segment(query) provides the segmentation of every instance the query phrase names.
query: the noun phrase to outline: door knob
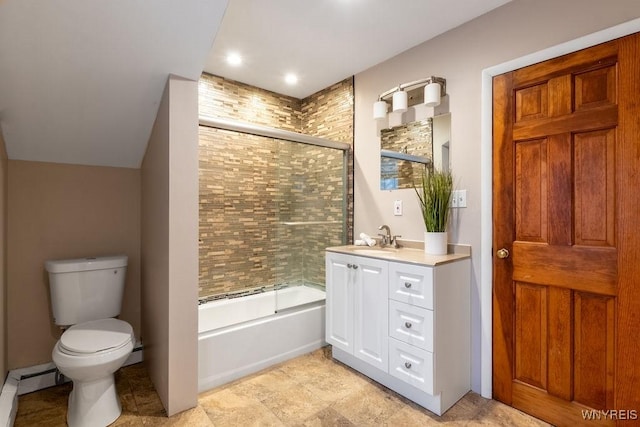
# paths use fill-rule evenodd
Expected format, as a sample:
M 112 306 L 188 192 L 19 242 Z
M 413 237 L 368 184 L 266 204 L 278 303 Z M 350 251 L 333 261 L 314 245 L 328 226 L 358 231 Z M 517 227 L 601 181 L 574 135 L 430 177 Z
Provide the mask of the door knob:
M 508 258 L 510 253 L 509 252 L 506 248 L 502 248 L 498 250 L 497 250 L 496 254 L 498 258 L 503 259 L 504 259 Z

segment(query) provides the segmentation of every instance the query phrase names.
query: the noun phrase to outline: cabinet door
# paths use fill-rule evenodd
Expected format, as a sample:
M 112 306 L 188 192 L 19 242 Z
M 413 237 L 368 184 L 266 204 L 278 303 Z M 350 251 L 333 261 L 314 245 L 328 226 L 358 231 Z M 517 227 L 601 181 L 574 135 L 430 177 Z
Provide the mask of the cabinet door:
M 388 262 L 364 257 L 352 257 L 356 267 L 355 272 L 354 331 L 354 356 L 386 372 L 388 371 Z
M 326 252 L 326 341 L 330 344 L 349 353 L 353 353 L 353 315 L 354 287 L 352 283 L 355 270 L 352 268 L 353 264 L 349 256 L 328 252 Z

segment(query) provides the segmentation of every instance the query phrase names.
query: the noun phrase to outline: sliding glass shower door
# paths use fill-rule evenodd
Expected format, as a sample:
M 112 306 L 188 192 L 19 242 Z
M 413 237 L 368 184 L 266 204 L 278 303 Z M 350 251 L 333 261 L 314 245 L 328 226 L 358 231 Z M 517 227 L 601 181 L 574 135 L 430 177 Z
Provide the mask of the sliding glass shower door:
M 346 149 L 312 144 L 319 142 L 311 137 L 311 144 L 258 135 L 242 131 L 200 126 L 200 298 L 226 298 L 274 291 L 274 312 L 324 298 L 324 248 L 329 247 L 346 243 Z
M 342 245 L 346 240 L 346 159 L 345 150 L 280 140 L 278 144 L 279 161 L 278 166 L 279 181 L 277 195 L 278 215 L 279 223 L 277 229 L 278 240 L 284 244 L 278 246 L 277 255 L 279 289 L 277 299 L 277 309 L 282 310 L 291 307 L 324 299 L 325 277 L 324 249 L 329 246 Z

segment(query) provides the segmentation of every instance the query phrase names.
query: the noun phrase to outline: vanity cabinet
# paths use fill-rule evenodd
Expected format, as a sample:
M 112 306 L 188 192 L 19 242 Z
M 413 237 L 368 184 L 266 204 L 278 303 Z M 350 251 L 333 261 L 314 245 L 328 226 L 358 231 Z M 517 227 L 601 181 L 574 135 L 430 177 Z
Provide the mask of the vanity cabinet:
M 443 413 L 470 390 L 470 257 L 439 258 L 425 257 L 424 264 L 402 261 L 399 255 L 393 261 L 327 250 L 326 255 L 327 294 L 326 305 L 326 341 L 332 345 L 333 357 L 337 359 L 439 415 Z
M 332 304 L 327 304 L 326 315 L 326 341 L 334 346 L 379 369 L 385 369 L 388 364 L 388 347 L 386 331 L 388 327 L 388 298 L 386 288 L 388 273 L 388 263 L 377 259 L 351 256 L 327 252 L 326 261 L 327 300 L 331 300 Z

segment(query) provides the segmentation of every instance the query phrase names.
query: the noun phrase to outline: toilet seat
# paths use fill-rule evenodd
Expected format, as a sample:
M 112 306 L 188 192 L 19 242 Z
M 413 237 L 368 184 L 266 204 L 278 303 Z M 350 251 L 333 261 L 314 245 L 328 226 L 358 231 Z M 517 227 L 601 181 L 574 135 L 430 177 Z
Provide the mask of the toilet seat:
M 87 356 L 115 350 L 123 347 L 134 341 L 133 329 L 128 323 L 118 319 L 108 318 L 80 323 L 71 327 L 62 334 L 59 343 L 59 348 L 61 352 L 70 355 Z

